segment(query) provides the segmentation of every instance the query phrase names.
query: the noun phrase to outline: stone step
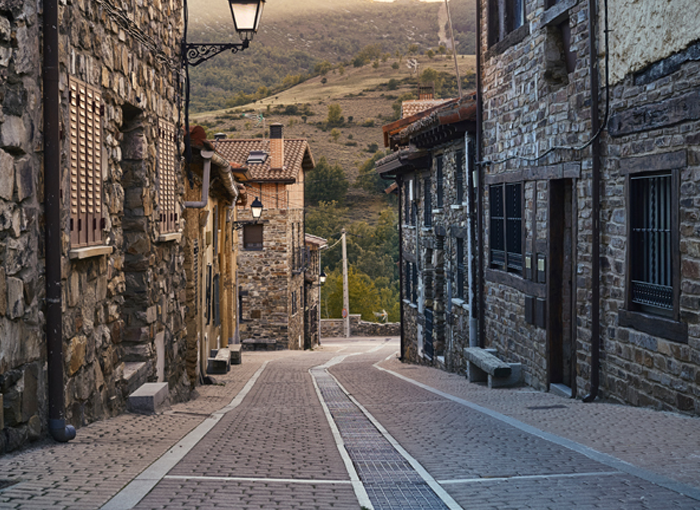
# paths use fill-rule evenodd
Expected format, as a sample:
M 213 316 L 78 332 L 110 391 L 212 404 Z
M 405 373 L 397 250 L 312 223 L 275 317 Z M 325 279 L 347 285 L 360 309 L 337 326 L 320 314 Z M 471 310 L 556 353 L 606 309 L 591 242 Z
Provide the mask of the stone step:
M 210 351 L 210 358 L 208 358 L 207 370 L 207 374 L 225 374 L 230 370 L 231 356 L 231 351 L 227 348 L 222 348 L 220 349 Z
M 161 412 L 169 406 L 168 398 L 169 396 L 168 383 L 165 382 L 161 383 L 145 383 L 128 397 L 127 407 L 129 411 L 139 414 L 157 414 Z
M 230 360 L 231 364 L 242 364 L 242 359 L 241 355 L 242 351 L 242 344 L 229 344 L 228 348 L 229 348 L 231 355 Z

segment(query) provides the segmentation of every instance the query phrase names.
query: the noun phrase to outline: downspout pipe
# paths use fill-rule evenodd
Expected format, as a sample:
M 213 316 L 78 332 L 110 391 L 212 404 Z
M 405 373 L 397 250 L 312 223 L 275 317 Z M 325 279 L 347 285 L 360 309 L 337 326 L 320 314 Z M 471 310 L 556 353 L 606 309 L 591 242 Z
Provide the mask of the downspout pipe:
M 483 229 L 483 196 L 481 186 L 483 171 L 482 165 L 477 165 L 476 170 L 476 180 L 474 184 L 477 201 L 476 250 L 477 254 L 477 281 L 476 294 L 478 333 L 477 345 L 485 347 L 484 306 L 484 256 Z M 483 160 L 482 153 L 482 125 L 483 121 L 482 102 L 482 66 L 481 62 L 482 54 L 481 50 L 482 42 L 482 3 L 480 0 L 477 4 L 476 17 L 477 37 L 476 46 L 476 113 L 477 117 L 475 143 L 475 161 L 481 162 Z
M 212 151 L 201 151 L 201 155 L 204 161 L 203 168 L 203 180 L 201 196 L 201 201 L 185 201 L 183 205 L 187 208 L 203 208 L 207 206 L 210 181 L 211 169 L 211 162 L 214 152 Z
M 585 403 L 594 401 L 598 394 L 599 387 L 600 333 L 600 184 L 600 172 L 601 162 L 600 143 L 599 100 L 598 96 L 599 88 L 599 81 L 596 36 L 596 21 L 597 15 L 596 0 L 589 0 L 589 52 L 591 103 L 591 132 L 593 138 L 591 148 L 592 166 L 591 189 L 592 199 L 592 254 L 591 283 L 592 287 L 591 318 L 591 338 L 590 393 L 582 399 Z
M 405 197 L 404 182 L 401 177 L 397 177 L 396 181 L 398 185 L 399 195 L 398 205 L 399 213 L 398 217 L 399 229 L 399 270 L 400 292 L 399 296 L 400 304 L 400 354 L 399 358 L 402 363 L 405 359 L 405 342 L 404 317 L 403 292 L 405 288 L 403 254 L 403 241 L 404 237 L 403 226 L 403 206 Z
M 43 82 L 44 180 L 45 263 L 46 307 L 46 327 L 49 415 L 49 432 L 56 441 L 66 442 L 76 437 L 76 431 L 74 427 L 65 423 L 63 357 L 61 269 L 61 256 L 60 165 L 60 124 L 59 73 L 58 0 L 45 0 L 43 12 L 43 58 L 42 71 Z

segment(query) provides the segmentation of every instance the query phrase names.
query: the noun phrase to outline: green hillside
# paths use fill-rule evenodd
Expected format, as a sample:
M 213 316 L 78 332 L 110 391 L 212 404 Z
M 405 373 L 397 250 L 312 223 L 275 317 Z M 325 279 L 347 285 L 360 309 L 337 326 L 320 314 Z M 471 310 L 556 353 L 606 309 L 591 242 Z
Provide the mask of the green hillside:
M 222 54 L 191 71 L 192 85 L 191 107 L 193 112 L 220 109 L 238 93 L 253 94 L 261 88 L 278 89 L 287 77 L 287 86 L 316 74 L 314 68 L 324 60 L 333 65 L 344 63 L 346 68 L 353 66 L 353 60 L 363 48 L 370 46 L 386 58 L 405 60 L 409 52 L 421 53 L 440 45 L 440 33 L 445 44 L 445 19 L 443 3 L 426 3 L 413 0 L 400 0 L 393 3 L 375 2 L 368 0 L 338 0 L 316 1 L 271 0 L 266 3 L 260 29 L 249 49 L 237 54 Z M 226 3 L 215 4 L 202 0 L 189 0 L 190 17 L 187 40 L 194 42 L 235 41 L 230 14 Z M 474 0 L 450 2 L 458 53 L 471 55 L 474 50 Z

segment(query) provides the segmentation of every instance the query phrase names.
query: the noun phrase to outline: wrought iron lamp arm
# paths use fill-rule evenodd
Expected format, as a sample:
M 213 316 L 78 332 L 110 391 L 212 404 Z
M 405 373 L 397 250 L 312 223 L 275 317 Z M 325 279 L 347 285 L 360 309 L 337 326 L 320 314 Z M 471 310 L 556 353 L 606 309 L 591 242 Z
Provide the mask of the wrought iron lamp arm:
M 249 40 L 247 39 L 239 43 L 187 43 L 183 42 L 181 50 L 183 66 L 196 66 L 225 51 L 229 50 L 234 54 L 249 47 Z

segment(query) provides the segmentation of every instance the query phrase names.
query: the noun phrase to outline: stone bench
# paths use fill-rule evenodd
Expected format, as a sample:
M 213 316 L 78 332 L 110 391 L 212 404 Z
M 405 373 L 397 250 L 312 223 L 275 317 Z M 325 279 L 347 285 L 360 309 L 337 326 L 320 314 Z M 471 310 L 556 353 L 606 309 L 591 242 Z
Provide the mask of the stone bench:
M 243 350 L 277 350 L 278 348 L 276 340 L 268 338 L 249 338 L 241 341 L 242 346 Z
M 229 344 L 228 348 L 230 351 L 230 363 L 233 365 L 241 364 L 242 362 L 241 352 L 242 352 L 242 344 Z
M 220 349 L 211 351 L 211 356 L 208 360 L 207 369 L 207 374 L 225 374 L 230 370 L 231 354 L 230 350 L 227 348 L 222 348 Z
M 521 363 L 508 363 L 501 360 L 495 356 L 496 351 L 493 349 L 484 349 L 476 347 L 464 348 L 464 354 L 467 361 L 467 377 L 470 382 L 487 382 L 489 388 L 507 387 L 519 384 L 521 377 Z
M 155 414 L 160 412 L 164 409 L 168 407 L 168 398 L 169 396 L 168 383 L 145 383 L 128 397 L 127 406 L 128 410 L 134 413 L 143 414 Z

